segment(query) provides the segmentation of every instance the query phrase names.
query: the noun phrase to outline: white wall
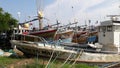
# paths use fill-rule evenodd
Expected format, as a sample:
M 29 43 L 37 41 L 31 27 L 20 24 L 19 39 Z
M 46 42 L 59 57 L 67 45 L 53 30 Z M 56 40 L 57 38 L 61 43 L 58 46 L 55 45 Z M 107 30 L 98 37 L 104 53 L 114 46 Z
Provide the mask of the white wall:
M 116 47 L 120 45 L 120 32 L 105 32 L 105 36 L 103 36 L 103 32 L 99 32 L 98 35 L 99 35 L 98 42 L 104 45 L 115 45 Z
M 113 37 L 114 33 L 112 32 L 105 32 L 105 36 L 103 36 L 104 34 L 104 32 L 99 32 L 98 35 L 99 39 L 98 37 L 98 41 L 100 44 L 107 45 L 112 45 L 114 42 L 114 38 L 113 40 L 114 36 Z
M 120 32 L 114 32 L 114 45 L 116 45 L 116 47 L 120 45 Z

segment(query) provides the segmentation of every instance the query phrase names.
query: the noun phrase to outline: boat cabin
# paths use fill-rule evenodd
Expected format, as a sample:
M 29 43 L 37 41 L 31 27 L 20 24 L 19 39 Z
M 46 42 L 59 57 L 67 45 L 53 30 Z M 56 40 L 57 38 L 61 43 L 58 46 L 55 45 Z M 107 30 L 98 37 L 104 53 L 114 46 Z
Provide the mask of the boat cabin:
M 30 30 L 26 28 L 20 28 L 22 29 L 14 28 L 13 33 L 14 34 L 28 34 L 28 33 Z
M 103 49 L 104 50 L 117 51 L 119 51 L 120 43 L 120 21 L 108 20 L 109 21 L 105 21 L 101 22 L 101 25 L 99 27 L 98 38 L 99 36 L 98 42 L 104 46 Z

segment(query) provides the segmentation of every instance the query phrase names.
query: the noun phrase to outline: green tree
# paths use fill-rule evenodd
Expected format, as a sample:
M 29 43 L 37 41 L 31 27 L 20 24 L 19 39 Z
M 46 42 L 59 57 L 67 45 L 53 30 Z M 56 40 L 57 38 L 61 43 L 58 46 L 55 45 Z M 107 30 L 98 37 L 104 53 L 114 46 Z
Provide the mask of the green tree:
M 0 32 L 6 31 L 10 30 L 13 26 L 16 27 L 17 26 L 17 22 L 18 22 L 16 19 L 11 16 L 12 15 L 7 12 L 3 11 L 2 7 L 1 9 L 0 7 Z
M 2 35 L 0 35 L 0 41 L 0 48 L 5 49 L 10 49 L 11 47 L 10 41 L 12 33 L 13 33 L 12 30 L 13 28 L 17 26 L 17 22 L 18 22 L 15 18 L 14 19 L 10 13 L 6 12 L 1 8 L 0 9 L 0 34 L 2 33 L 6 33 L 6 37 Z M 1 37 L 5 37 L 3 38 L 1 38 Z

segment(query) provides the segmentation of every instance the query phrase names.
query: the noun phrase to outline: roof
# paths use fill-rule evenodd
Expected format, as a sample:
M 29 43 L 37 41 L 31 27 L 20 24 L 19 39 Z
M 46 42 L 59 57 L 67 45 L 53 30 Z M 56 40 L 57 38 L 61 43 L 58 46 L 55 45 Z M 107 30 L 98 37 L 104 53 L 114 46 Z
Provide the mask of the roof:
M 101 25 L 99 26 L 103 26 L 116 25 L 120 25 L 120 21 L 116 21 L 109 20 L 101 22 Z

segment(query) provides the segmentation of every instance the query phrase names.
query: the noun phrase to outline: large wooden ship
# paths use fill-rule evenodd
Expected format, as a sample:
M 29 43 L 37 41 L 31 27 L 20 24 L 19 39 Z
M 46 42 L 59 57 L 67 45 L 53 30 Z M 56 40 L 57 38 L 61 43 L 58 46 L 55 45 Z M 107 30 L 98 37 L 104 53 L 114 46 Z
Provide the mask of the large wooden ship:
M 49 44 L 44 38 L 36 36 L 30 35 L 22 35 L 24 34 L 20 35 L 16 37 L 15 38 L 15 39 L 10 41 L 12 45 L 16 46 L 16 48 L 23 52 L 26 56 L 30 57 L 35 56 L 42 56 L 46 57 L 59 59 L 63 59 L 67 61 L 77 62 L 92 63 L 99 63 L 97 64 L 101 63 L 99 64 L 108 63 L 119 62 L 120 60 L 120 55 L 115 52 L 113 53 L 114 52 L 100 51 L 85 51 L 84 49 L 76 48 L 71 48 L 53 44 Z

